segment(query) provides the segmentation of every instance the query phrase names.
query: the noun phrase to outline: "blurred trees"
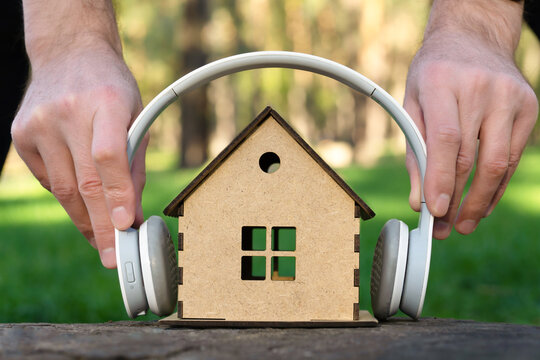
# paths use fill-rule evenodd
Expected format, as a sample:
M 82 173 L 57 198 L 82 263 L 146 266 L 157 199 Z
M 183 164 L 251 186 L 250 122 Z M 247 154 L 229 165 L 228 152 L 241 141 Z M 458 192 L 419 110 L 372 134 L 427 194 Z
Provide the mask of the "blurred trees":
M 244 52 L 263 50 L 283 50 L 303 52 L 325 57 L 353 68 L 379 84 L 398 100 L 402 102 L 408 65 L 420 45 L 429 7 L 429 1 L 407 0 L 214 0 L 164 0 L 153 2 L 116 0 L 116 5 L 125 48 L 126 59 L 140 85 L 144 103 L 148 102 L 170 83 L 194 68 L 216 59 Z M 152 146 L 168 150 L 179 149 L 181 165 L 196 166 L 206 161 L 206 150 L 212 158 L 266 105 L 271 105 L 287 119 L 305 139 L 316 147 L 332 164 L 343 165 L 352 160 L 367 165 L 374 164 L 382 154 L 404 152 L 404 139 L 397 127 L 377 104 L 332 80 L 305 72 L 280 69 L 266 69 L 243 72 L 214 81 L 207 86 L 184 97 L 165 112 L 153 128 Z M 518 63 L 538 91 L 540 82 L 540 46 L 530 31 L 525 31 L 518 52 Z M 540 141 L 540 131 L 537 127 L 531 141 Z
M 187 93 L 180 98 L 182 134 L 180 144 L 180 166 L 191 167 L 199 166 L 207 160 L 208 134 L 207 84 L 199 88 Z M 184 13 L 183 20 L 175 27 L 182 40 L 178 50 L 177 59 L 181 59 L 177 65 L 185 74 L 206 64 L 209 59 L 202 41 L 203 31 L 208 19 L 208 0 L 187 0 L 184 4 Z

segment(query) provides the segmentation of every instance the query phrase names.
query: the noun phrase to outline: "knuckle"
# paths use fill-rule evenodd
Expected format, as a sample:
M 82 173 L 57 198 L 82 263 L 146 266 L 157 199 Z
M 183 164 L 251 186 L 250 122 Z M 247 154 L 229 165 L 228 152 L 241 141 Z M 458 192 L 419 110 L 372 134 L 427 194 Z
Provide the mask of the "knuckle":
M 508 160 L 497 159 L 493 159 L 491 160 L 486 162 L 484 166 L 484 170 L 487 175 L 496 178 L 504 176 L 504 175 L 508 169 L 509 163 L 508 165 Z
M 445 125 L 441 125 L 435 130 L 434 137 L 434 142 L 451 145 L 461 145 L 461 133 L 457 127 Z
M 98 249 L 104 249 L 110 247 L 114 244 L 113 230 L 113 226 L 110 222 L 103 222 L 98 225 L 94 226 L 93 233 L 96 245 L 97 245 Z
M 118 88 L 116 86 L 108 84 L 106 84 L 101 86 L 96 90 L 96 94 L 99 99 L 104 102 L 109 103 L 115 103 L 119 101 L 120 99 L 120 92 Z
M 36 177 L 39 182 L 43 188 L 52 193 L 51 184 L 49 180 L 46 176 L 40 175 L 39 175 Z
M 118 157 L 117 151 L 113 147 L 105 145 L 106 146 L 100 146 L 98 147 L 94 146 L 92 150 L 92 157 L 94 162 L 98 165 L 107 165 L 112 163 L 116 161 Z
M 51 108 L 52 107 L 42 104 L 41 105 L 37 105 L 31 109 L 27 118 L 28 119 L 22 119 L 22 121 L 16 121 L 14 124 L 14 130 L 12 127 L 12 131 L 14 131 L 23 137 L 27 136 L 27 132 L 30 132 L 34 130 L 38 130 L 46 128 L 48 125 L 48 119 L 53 116 Z
M 73 93 L 69 93 L 63 96 L 62 96 L 57 100 L 55 105 L 60 113 L 73 113 L 78 107 L 79 103 L 78 96 Z
M 141 192 L 144 188 L 146 184 L 147 178 L 144 170 L 141 170 L 137 172 L 136 177 L 137 175 L 137 180 L 139 184 L 140 188 L 140 190 Z
M 77 187 L 69 183 L 55 182 L 49 186 L 51 192 L 60 203 L 70 202 L 74 197 L 76 197 L 78 192 Z
M 99 198 L 102 191 L 102 183 L 100 179 L 95 177 L 91 177 L 81 180 L 78 185 L 78 189 L 81 195 L 85 198 L 94 199 Z
M 14 142 L 15 143 L 23 142 L 22 141 L 25 137 L 25 128 L 26 127 L 22 126 L 21 122 L 16 119 L 15 120 L 12 124 L 11 129 L 11 136 Z
M 130 192 L 128 191 L 128 187 L 123 184 L 117 183 L 119 184 L 112 184 L 105 186 L 103 186 L 103 191 L 106 197 L 115 201 L 121 201 L 129 197 Z
M 507 93 L 508 92 L 512 93 L 519 87 L 519 83 L 516 81 L 515 77 L 509 75 L 503 74 L 499 74 L 496 79 L 495 82 L 495 88 L 498 89 L 503 92 Z
M 521 154 L 519 154 L 511 153 L 509 157 L 508 164 L 508 168 L 513 169 L 517 168 L 521 158 Z
M 451 70 L 451 66 L 446 61 L 442 60 L 435 60 L 423 65 L 420 78 L 420 83 L 424 86 L 430 84 L 437 86 L 446 83 L 446 82 Z
M 537 98 L 532 88 L 528 87 L 523 97 L 524 99 L 524 106 L 525 110 L 529 112 L 531 114 L 530 119 L 532 123 L 536 123 L 538 117 L 539 107 L 539 103 Z
M 470 173 L 474 165 L 474 157 L 465 154 L 459 151 L 458 156 L 456 162 L 456 171 L 457 175 L 465 175 Z
M 485 71 L 487 70 L 480 68 L 476 67 L 467 72 L 467 77 L 469 80 L 470 87 L 469 85 L 468 90 L 469 92 L 478 93 L 482 93 L 488 90 L 490 82 L 491 76 Z
M 93 241 L 94 234 L 92 229 L 91 227 L 89 228 L 81 228 L 79 229 L 81 233 L 84 237 L 90 241 Z

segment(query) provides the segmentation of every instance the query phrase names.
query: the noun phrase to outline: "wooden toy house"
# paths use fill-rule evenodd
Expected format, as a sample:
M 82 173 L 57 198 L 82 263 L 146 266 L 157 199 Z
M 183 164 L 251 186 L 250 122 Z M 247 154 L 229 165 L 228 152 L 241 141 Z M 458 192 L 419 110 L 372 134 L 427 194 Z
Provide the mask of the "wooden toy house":
M 369 313 L 358 309 L 359 255 L 359 222 L 373 217 L 374 213 L 356 194 L 272 108 L 268 107 L 235 138 L 164 210 L 165 215 L 179 217 L 178 252 L 179 272 L 178 313 L 165 320 L 178 324 L 201 322 L 211 326 L 226 322 L 233 326 L 254 323 L 267 324 L 284 323 L 309 325 L 318 323 L 356 326 L 377 323 Z

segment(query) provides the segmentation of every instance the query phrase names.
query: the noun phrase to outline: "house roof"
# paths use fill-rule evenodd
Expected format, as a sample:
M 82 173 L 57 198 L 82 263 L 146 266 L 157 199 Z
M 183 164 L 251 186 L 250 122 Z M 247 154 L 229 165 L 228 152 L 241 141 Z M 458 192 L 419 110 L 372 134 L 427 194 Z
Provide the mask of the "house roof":
M 183 201 L 190 196 L 205 179 L 212 174 L 214 170 L 218 168 L 222 162 L 226 160 L 231 153 L 240 145 L 263 123 L 271 116 L 321 167 L 355 202 L 355 217 L 361 217 L 364 221 L 371 218 L 376 215 L 371 208 L 357 195 L 335 171 L 311 148 L 289 124 L 274 110 L 269 105 L 222 151 L 222 152 L 203 169 L 199 174 L 163 211 L 165 215 L 174 217 L 183 216 Z

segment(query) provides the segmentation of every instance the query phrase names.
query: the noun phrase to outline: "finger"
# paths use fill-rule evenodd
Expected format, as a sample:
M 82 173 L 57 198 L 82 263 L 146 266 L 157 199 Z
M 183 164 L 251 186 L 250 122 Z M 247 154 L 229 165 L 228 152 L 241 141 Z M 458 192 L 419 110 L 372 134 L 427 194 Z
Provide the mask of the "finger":
M 534 128 L 538 115 L 538 102 L 532 90 L 528 97 L 523 95 L 525 100 L 516 118 L 512 131 L 508 169 L 499 186 L 484 216 L 485 217 L 489 216 L 501 198 L 505 191 L 511 178 L 515 172 L 527 143 L 528 138 Z
M 46 168 L 42 158 L 38 152 L 37 148 L 29 148 L 18 145 L 13 141 L 16 150 L 19 156 L 24 162 L 34 176 L 40 183 L 42 187 L 49 191 L 51 190 Z
M 407 142 L 406 155 L 406 165 L 410 180 L 411 190 L 410 188 L 409 203 L 412 209 L 416 211 L 420 211 L 421 193 L 421 178 L 415 155 Z M 404 107 L 405 109 L 414 121 L 422 134 L 425 132 L 422 111 L 417 101 L 411 96 L 406 96 L 404 103 Z
M 406 167 L 409 175 L 410 181 L 410 187 L 409 202 L 410 206 L 414 211 L 418 212 L 420 211 L 421 197 L 421 183 L 419 169 L 413 151 L 407 143 L 406 154 Z
M 96 169 L 102 184 L 102 188 L 109 215 L 115 227 L 120 230 L 128 229 L 134 222 L 136 209 L 136 198 L 127 156 L 127 131 L 131 118 L 131 112 L 116 102 L 108 99 L 98 109 L 94 117 L 93 127 L 92 156 Z
M 44 188 L 50 191 L 50 185 L 47 174 L 47 171 L 36 145 L 34 141 L 27 135 L 27 131 L 23 126 L 19 126 L 19 123 L 24 122 L 18 113 L 11 128 L 11 132 L 12 142 L 19 156 L 23 160 L 34 176 Z
M 500 184 L 508 169 L 512 128 L 515 114 L 510 110 L 502 110 L 493 112 L 483 123 L 479 135 L 480 142 L 479 145 L 477 167 L 471 186 L 467 195 L 462 204 L 455 227 L 457 231 L 463 234 L 468 234 L 473 232 L 486 212 Z
M 79 129 L 79 133 L 72 133 L 71 136 L 66 136 L 66 140 L 73 158 L 74 165 L 78 190 L 85 204 L 91 222 L 95 240 L 103 266 L 110 268 L 116 267 L 116 261 L 114 247 L 114 229 L 108 211 L 102 187 L 102 183 L 91 157 L 91 137 L 87 135 L 93 131 L 90 129 Z M 86 133 L 86 137 L 83 135 L 77 136 Z
M 481 95 L 465 93 L 460 95 L 459 108 L 459 116 L 462 140 L 457 156 L 455 168 L 456 170 L 454 190 L 449 205 L 447 213 L 442 217 L 436 219 L 434 225 L 433 236 L 438 239 L 446 239 L 450 234 L 458 213 L 464 190 L 475 162 L 478 135 L 483 114 L 484 102 Z
M 97 248 L 99 252 L 101 261 L 104 267 L 113 268 L 116 266 L 116 261 L 114 249 L 114 229 L 108 213 L 104 195 L 102 189 L 102 184 L 98 174 L 89 158 L 84 158 L 80 152 L 72 150 L 75 165 L 78 189 L 86 206 L 92 226 Z
M 92 229 L 92 225 L 84 202 L 78 191 L 77 181 L 73 165 L 73 161 L 68 149 L 56 141 L 51 141 L 46 144 L 40 144 L 38 147 L 43 159 L 44 166 L 46 170 L 49 186 L 51 192 L 63 207 L 77 228 L 95 249 L 97 247 Z
M 427 166 L 424 184 L 424 194 L 428 208 L 435 217 L 442 217 L 447 213 L 451 198 L 454 191 L 456 170 L 456 163 L 461 141 L 461 132 L 459 122 L 457 101 L 453 93 L 448 89 L 441 89 L 435 87 L 425 90 L 419 99 L 423 112 L 426 125 Z

